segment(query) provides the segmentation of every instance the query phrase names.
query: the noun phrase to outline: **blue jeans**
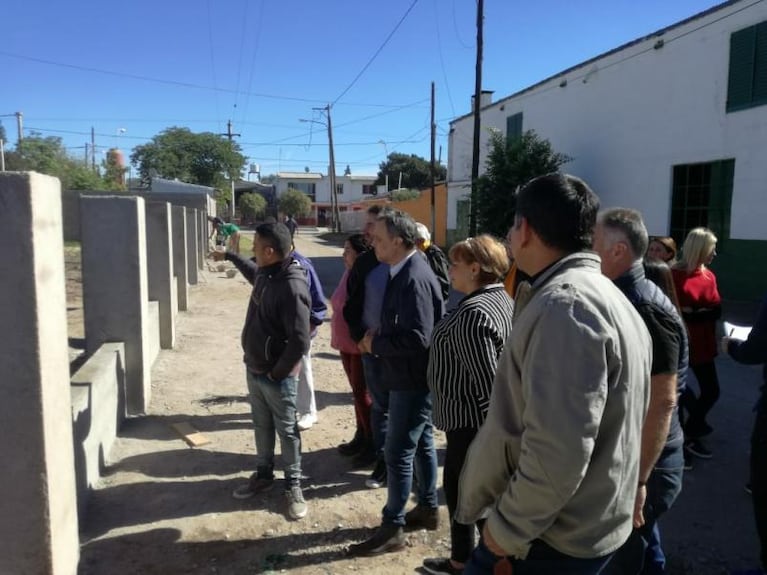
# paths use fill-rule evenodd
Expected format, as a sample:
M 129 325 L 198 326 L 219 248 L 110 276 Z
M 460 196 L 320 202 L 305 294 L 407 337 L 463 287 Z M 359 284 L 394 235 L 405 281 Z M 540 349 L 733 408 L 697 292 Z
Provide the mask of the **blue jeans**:
M 284 475 L 287 483 L 296 484 L 300 482 L 301 472 L 301 441 L 296 419 L 296 401 L 297 377 L 289 376 L 280 381 L 271 381 L 264 375 L 257 375 L 247 371 L 247 381 L 251 404 L 251 410 L 254 427 L 256 447 L 256 470 L 259 476 L 273 476 L 276 434 L 280 439 L 281 451 L 284 467 Z
M 431 419 L 432 400 L 428 390 L 409 391 L 391 390 L 389 394 L 389 423 L 385 444 L 385 457 L 387 468 L 387 501 L 383 511 L 383 524 L 405 525 L 405 507 L 411 491 L 414 469 L 418 484 L 418 503 L 428 507 L 437 508 L 436 482 L 437 474 L 437 461 Z
M 612 556 L 612 554 L 590 559 L 582 559 L 561 553 L 537 538 L 531 545 L 526 558 L 522 559 L 505 558 L 511 563 L 514 575 L 596 575 L 600 573 Z M 479 544 L 466 565 L 463 569 L 463 575 L 492 575 L 495 564 L 504 559 L 495 555 L 485 546 L 485 542 L 480 539 Z
M 681 434 L 665 446 L 649 478 L 647 486 L 647 497 L 643 511 L 645 523 L 641 528 L 634 529 L 625 544 L 616 551 L 615 555 L 605 571 L 606 574 L 645 575 L 660 575 L 665 573 L 665 556 L 661 546 L 658 520 L 671 506 L 681 491 L 682 485 L 684 460 L 683 449 L 683 438 Z
M 379 455 L 383 454 L 388 424 L 389 400 L 389 392 L 383 383 L 382 366 L 381 359 L 369 354 L 363 354 L 362 359 L 365 382 L 372 400 L 370 417 L 372 437 L 375 450 Z
M 562 553 L 540 540 L 534 540 L 525 559 L 506 558 L 511 562 L 514 575 L 598 575 L 613 555 L 586 559 L 572 557 Z M 463 575 L 492 575 L 496 563 L 503 559 L 496 556 L 486 547 L 482 539 L 464 568 Z

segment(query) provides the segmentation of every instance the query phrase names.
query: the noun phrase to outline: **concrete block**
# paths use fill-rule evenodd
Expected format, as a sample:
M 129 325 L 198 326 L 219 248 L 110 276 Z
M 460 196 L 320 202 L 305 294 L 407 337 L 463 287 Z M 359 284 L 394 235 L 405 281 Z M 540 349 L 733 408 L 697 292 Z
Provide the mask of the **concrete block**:
M 198 211 L 198 229 L 200 232 L 198 235 L 198 269 L 204 269 L 205 257 L 208 250 L 208 239 L 210 232 L 210 225 L 207 220 L 207 212 L 203 211 Z
M 0 274 L 0 325 L 5 326 L 0 335 L 0 418 L 3 434 L 0 451 L 0 574 L 76 575 L 79 556 L 78 529 L 69 388 L 69 374 L 61 196 L 59 179 L 34 173 L 0 172 L 0 229 L 12 241 L 5 255 L 4 273 Z
M 86 349 L 92 355 L 106 342 L 125 342 L 126 410 L 131 416 L 147 412 L 151 394 L 151 366 L 148 348 L 150 337 L 148 318 L 148 291 L 145 204 L 143 198 L 111 196 L 83 196 L 80 201 L 81 217 L 83 297 Z
M 198 282 L 198 256 L 199 248 L 197 238 L 199 231 L 197 217 L 197 210 L 190 208 L 186 208 L 187 242 L 187 280 L 189 285 L 196 285 Z
M 160 348 L 159 325 L 159 303 L 156 301 L 150 301 L 148 304 L 148 338 L 147 347 L 150 366 L 153 365 L 159 354 Z
M 71 384 L 72 412 L 72 426 L 74 441 L 78 512 L 82 522 L 90 493 L 98 481 L 109 459 L 109 455 L 125 414 L 125 372 L 124 363 L 125 349 L 123 343 L 108 343 L 101 346 L 72 377 Z
M 148 286 L 149 299 L 159 303 L 160 330 L 160 345 L 162 349 L 172 349 L 175 343 L 175 320 L 178 309 L 177 305 L 172 252 L 172 225 L 170 204 L 166 202 L 147 202 L 146 208 L 147 254 Z
M 188 291 L 187 270 L 187 238 L 186 209 L 182 206 L 172 206 L 171 210 L 172 220 L 172 239 L 173 261 L 173 268 L 176 279 L 177 293 L 177 302 L 179 311 L 186 311 L 188 308 Z

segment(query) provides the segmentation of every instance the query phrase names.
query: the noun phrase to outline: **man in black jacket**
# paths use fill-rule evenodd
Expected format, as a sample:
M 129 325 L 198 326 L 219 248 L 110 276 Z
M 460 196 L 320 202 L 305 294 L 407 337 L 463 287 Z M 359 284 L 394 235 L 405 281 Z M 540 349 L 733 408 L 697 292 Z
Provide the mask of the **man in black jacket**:
M 292 241 L 289 229 L 282 223 L 267 223 L 256 227 L 253 248 L 254 260 L 247 260 L 234 253 L 227 252 L 224 257 L 233 263 L 253 286 L 242 335 L 242 341 L 256 442 L 256 471 L 247 483 L 233 491 L 234 498 L 245 499 L 273 488 L 274 479 L 274 462 L 275 432 L 280 439 L 290 517 L 296 519 L 304 517 L 308 511 L 300 486 L 301 469 L 300 438 L 296 420 L 296 394 L 299 368 L 303 355 L 309 350 L 310 336 L 310 312 L 311 304 L 305 272 L 291 256 Z
M 416 238 L 415 243 L 418 249 L 423 253 L 427 260 L 439 283 L 444 302 L 447 302 L 450 294 L 451 282 L 449 276 L 449 264 L 448 259 L 444 252 L 436 245 L 431 242 L 431 235 L 427 227 L 420 222 L 416 224 Z
M 436 529 L 438 523 L 436 485 L 437 464 L 431 417 L 432 402 L 427 383 L 428 348 L 434 326 L 444 313 L 444 304 L 437 281 L 424 258 L 418 255 L 415 245 L 415 222 L 404 212 L 385 210 L 378 217 L 372 234 L 374 248 L 379 261 L 389 266 L 379 325 L 376 330 L 368 330 L 359 345 L 362 351 L 380 359 L 381 381 L 389 395 L 389 416 L 384 448 L 387 473 L 387 501 L 383 510 L 382 525 L 370 539 L 349 547 L 349 555 L 368 556 L 401 549 L 405 543 L 404 527 Z M 405 507 L 410 494 L 414 470 L 417 478 L 417 506 L 405 515 Z

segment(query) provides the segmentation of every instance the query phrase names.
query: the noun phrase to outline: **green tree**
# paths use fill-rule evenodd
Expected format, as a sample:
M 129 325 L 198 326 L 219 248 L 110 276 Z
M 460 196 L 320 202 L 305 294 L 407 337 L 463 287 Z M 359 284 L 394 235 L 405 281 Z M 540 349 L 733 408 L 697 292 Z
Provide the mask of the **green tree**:
M 143 183 L 147 185 L 153 175 L 169 179 L 177 179 L 189 183 L 213 187 L 220 190 L 227 187 L 227 178 L 238 177 L 246 162 L 246 158 L 241 154 L 239 145 L 210 132 L 194 133 L 187 128 L 171 127 L 152 138 L 151 142 L 135 147 L 130 157 L 131 163 L 136 166 Z
M 2 140 L 4 144 L 4 147 L 7 147 L 8 142 L 6 132 L 4 127 L 2 123 L 2 121 L 0 121 L 0 140 Z
M 430 162 L 421 157 L 414 154 L 390 153 L 385 162 L 380 163 L 376 185 L 385 185 L 387 174 L 389 179 L 389 188 L 401 187 L 411 189 L 422 189 L 431 185 Z M 446 177 L 446 167 L 440 164 L 436 164 L 435 181 L 444 181 Z M 401 185 L 399 185 L 400 173 L 402 174 Z
M 79 159 L 75 159 L 68 155 L 60 137 L 43 137 L 37 133 L 32 133 L 17 145 L 15 150 L 7 154 L 6 161 L 6 169 L 18 171 L 34 171 L 59 178 L 63 189 L 81 190 L 86 189 L 96 190 L 105 188 L 105 183 L 98 173 L 94 171 Z
M 391 196 L 391 201 L 404 201 L 416 199 L 421 196 L 419 190 L 402 189 L 392 191 Z
M 291 215 L 299 217 L 303 217 L 308 216 L 311 212 L 312 203 L 310 198 L 302 192 L 292 188 L 290 188 L 278 198 L 278 207 L 280 212 L 287 215 Z
M 260 193 L 247 193 L 240 196 L 239 207 L 243 218 L 252 221 L 262 216 L 266 210 L 267 204 L 266 200 Z
M 532 129 L 517 138 L 507 139 L 505 135 L 496 131 L 492 132 L 489 143 L 490 150 L 486 162 L 486 172 L 477 181 L 478 202 L 477 209 L 478 228 L 484 232 L 501 237 L 505 236 L 513 220 L 516 209 L 515 189 L 537 176 L 558 171 L 559 167 L 572 159 L 568 156 L 554 151 L 549 141 L 538 136 Z

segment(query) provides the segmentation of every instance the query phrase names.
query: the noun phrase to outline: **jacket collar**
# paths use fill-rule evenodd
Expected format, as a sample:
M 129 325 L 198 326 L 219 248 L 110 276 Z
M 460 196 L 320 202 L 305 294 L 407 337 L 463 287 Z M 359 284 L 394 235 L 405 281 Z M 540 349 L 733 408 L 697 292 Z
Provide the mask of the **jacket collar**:
M 622 291 L 624 292 L 636 285 L 645 278 L 644 266 L 642 260 L 636 260 L 629 269 L 620 276 L 614 280 L 615 285 Z

